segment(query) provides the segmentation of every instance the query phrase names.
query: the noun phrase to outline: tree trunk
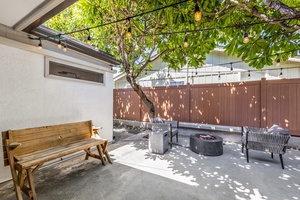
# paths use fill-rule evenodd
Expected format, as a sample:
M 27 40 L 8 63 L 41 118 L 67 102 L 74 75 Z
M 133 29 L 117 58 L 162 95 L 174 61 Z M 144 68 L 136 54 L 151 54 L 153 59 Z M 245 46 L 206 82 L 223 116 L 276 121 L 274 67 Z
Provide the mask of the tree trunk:
M 143 91 L 140 85 L 137 84 L 135 78 L 130 75 L 127 74 L 126 77 L 126 79 L 130 84 L 133 89 L 138 95 L 146 105 L 149 109 L 149 116 L 150 118 L 154 118 L 155 114 L 155 108 L 153 103 L 151 102 Z

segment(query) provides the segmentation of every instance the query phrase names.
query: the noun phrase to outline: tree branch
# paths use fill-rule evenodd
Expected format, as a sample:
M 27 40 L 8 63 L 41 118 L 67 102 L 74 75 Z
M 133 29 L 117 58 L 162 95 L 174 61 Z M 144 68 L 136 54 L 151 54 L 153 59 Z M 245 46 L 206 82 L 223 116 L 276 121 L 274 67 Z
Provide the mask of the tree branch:
M 267 8 L 275 10 L 281 13 L 281 15 L 286 16 L 288 16 L 290 18 L 295 18 L 300 17 L 300 12 L 293 9 L 280 2 L 279 0 L 274 1 L 268 0 L 262 0 L 262 1 L 267 7 Z
M 169 50 L 170 49 L 165 49 L 165 50 L 158 54 L 152 57 L 152 60 L 151 58 L 146 60 L 145 62 L 140 68 L 137 74 L 137 76 L 139 76 L 147 66 L 149 63 L 153 62 L 159 58 Z
M 300 20 L 300 12 L 297 11 L 290 8 L 287 10 L 291 10 L 293 11 L 290 16 L 285 10 L 284 12 L 285 8 L 289 8 L 288 7 L 278 1 L 274 4 L 269 0 L 262 0 L 266 5 L 269 9 L 273 9 L 278 11 L 281 12 L 279 11 L 283 12 L 281 14 L 285 17 L 279 18 L 271 17 L 267 15 L 264 13 L 259 12 L 257 9 L 248 7 L 246 3 L 240 3 L 239 1 L 235 0 L 230 0 L 230 2 L 236 5 L 240 8 L 244 10 L 261 19 L 264 21 L 274 24 L 277 24 L 283 28 L 287 30 L 296 30 L 300 29 L 300 26 L 298 25 L 294 25 L 290 26 L 286 24 L 282 21 L 273 21 L 276 20 L 283 20 L 287 19 L 294 18 L 297 20 Z

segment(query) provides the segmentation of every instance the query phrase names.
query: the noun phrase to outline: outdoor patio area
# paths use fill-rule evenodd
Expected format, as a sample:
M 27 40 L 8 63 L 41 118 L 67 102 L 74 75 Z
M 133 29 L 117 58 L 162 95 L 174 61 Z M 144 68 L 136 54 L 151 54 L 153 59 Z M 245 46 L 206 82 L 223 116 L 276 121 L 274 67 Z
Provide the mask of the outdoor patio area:
M 289 200 L 300 199 L 300 152 L 296 149 L 288 149 L 284 157 L 285 169 L 281 170 L 280 161 L 278 155 L 274 155 L 274 159 L 267 153 L 250 150 L 250 163 L 246 162 L 245 156 L 241 152 L 241 146 L 238 142 L 240 135 L 222 133 L 224 140 L 224 152 L 222 156 L 211 157 L 195 154 L 189 148 L 189 139 L 188 134 L 198 130 L 180 129 L 179 146 L 175 145 L 163 155 L 149 153 L 148 148 L 148 141 L 139 130 L 129 131 L 123 128 L 114 129 L 116 141 L 109 145 L 110 155 L 114 162 L 103 167 L 99 161 L 92 159 L 85 161 L 84 155 L 70 159 L 65 162 L 42 169 L 35 175 L 36 189 L 38 199 L 86 199 L 104 199 L 108 200 L 125 199 L 214 199 L 252 199 Z M 0 195 L 3 200 L 15 199 L 12 180 L 0 185 Z M 292 138 L 293 145 L 299 145 L 299 138 Z

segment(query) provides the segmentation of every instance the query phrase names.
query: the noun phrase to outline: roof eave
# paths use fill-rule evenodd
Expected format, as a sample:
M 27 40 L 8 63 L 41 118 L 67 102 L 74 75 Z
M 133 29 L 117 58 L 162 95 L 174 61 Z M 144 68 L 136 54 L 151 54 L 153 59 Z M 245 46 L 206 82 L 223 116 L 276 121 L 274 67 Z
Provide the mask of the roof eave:
M 96 50 L 94 47 L 79 41 L 69 36 L 65 35 L 63 37 L 66 39 L 68 48 L 84 54 L 88 55 L 97 59 L 102 60 L 110 64 L 111 65 L 120 65 L 121 63 L 120 61 L 116 59 L 113 55 L 110 54 L 100 50 Z M 59 32 L 42 25 L 34 29 L 31 33 L 31 34 L 36 36 L 39 37 L 45 37 L 59 35 Z M 51 37 L 47 40 L 54 43 L 58 43 L 55 37 Z

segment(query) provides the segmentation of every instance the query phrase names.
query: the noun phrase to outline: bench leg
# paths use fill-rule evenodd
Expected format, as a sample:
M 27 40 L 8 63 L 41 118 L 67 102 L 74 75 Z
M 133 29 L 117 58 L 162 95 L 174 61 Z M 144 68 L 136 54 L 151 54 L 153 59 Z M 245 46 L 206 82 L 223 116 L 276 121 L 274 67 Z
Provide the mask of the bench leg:
M 26 181 L 25 178 L 25 170 L 23 169 L 20 171 L 19 172 L 18 176 L 19 180 L 20 188 L 24 188 L 23 187 Z
M 14 161 L 13 155 L 9 153 L 10 151 L 9 147 L 8 146 L 7 144 L 6 149 L 8 153 L 8 157 L 11 171 L 13 183 L 14 183 L 14 187 L 17 199 L 19 200 L 23 200 L 20 184 L 20 180 L 18 178 L 16 167 Z
M 35 190 L 35 188 L 33 180 L 33 176 L 31 170 L 32 169 L 27 169 L 26 171 L 27 173 L 28 181 L 30 192 L 30 197 L 32 200 L 36 200 L 37 198 Z
M 13 168 L 11 165 L 12 180 L 13 178 L 14 187 L 17 199 L 19 200 L 23 200 L 21 189 L 20 184 L 20 180 L 19 180 L 14 166 Z
M 100 157 L 100 159 L 102 163 L 102 165 L 106 165 L 105 164 L 103 156 L 102 150 L 100 146 L 101 145 L 97 145 L 97 149 Z
M 106 144 L 101 144 L 101 145 L 103 152 L 105 155 L 109 163 L 112 164 L 112 162 L 108 153 L 107 148 L 107 142 L 104 143 Z
M 86 152 L 85 160 L 88 160 L 89 156 L 89 154 L 90 153 Z M 88 148 L 88 151 L 90 151 L 90 148 Z
M 279 154 L 280 159 L 281 163 L 282 169 L 284 169 L 283 158 L 282 159 L 282 154 Z

